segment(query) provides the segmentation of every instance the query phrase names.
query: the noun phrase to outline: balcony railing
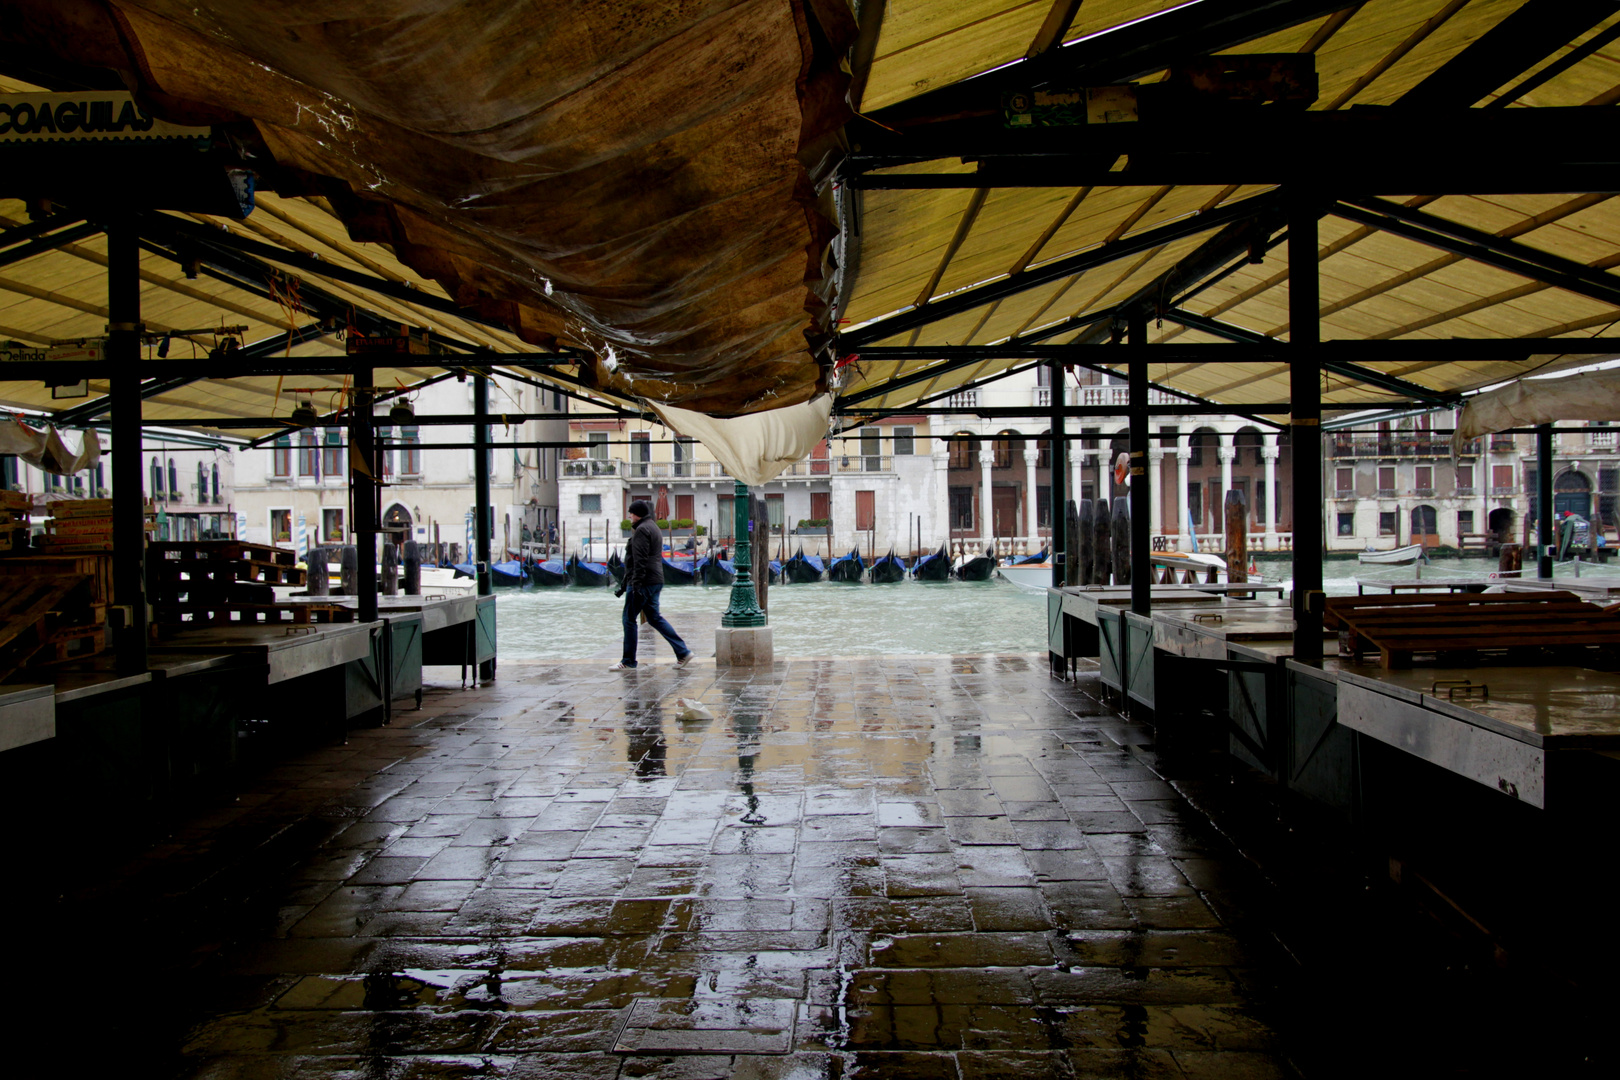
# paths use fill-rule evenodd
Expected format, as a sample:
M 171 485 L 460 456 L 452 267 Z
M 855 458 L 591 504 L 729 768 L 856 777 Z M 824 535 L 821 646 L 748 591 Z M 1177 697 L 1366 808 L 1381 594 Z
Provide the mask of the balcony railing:
M 1478 492 L 1477 488 L 1473 486 L 1458 486 L 1456 489 L 1456 495 L 1459 497 L 1472 497 L 1477 496 Z
M 1375 494 L 1377 498 L 1392 498 L 1396 497 L 1396 490 L 1392 488 L 1377 488 Z
M 1434 496 L 1436 490 L 1431 487 L 1420 487 L 1414 489 L 1414 495 L 1418 497 L 1429 498 Z
M 1613 449 L 1616 445 L 1616 430 L 1610 429 L 1590 428 L 1587 433 L 1588 444 L 1595 448 Z
M 947 399 L 947 407 L 952 409 L 965 410 L 976 409 L 979 405 L 979 392 L 975 389 L 951 394 Z
M 1450 456 L 1451 446 L 1448 440 L 1433 437 L 1413 438 L 1390 437 L 1365 439 L 1335 438 L 1331 445 L 1330 456 L 1337 458 L 1389 458 L 1402 457 L 1435 458 Z
M 1505 486 L 1498 486 L 1494 485 L 1490 488 L 1492 496 L 1511 496 L 1517 493 L 1517 488 L 1511 485 Z
M 1516 440 L 1510 436 L 1497 436 L 1493 435 L 1490 439 L 1490 448 L 1492 452 L 1513 452 L 1517 447 Z
M 569 479 L 600 477 L 616 477 L 630 480 L 732 480 L 721 463 L 713 461 L 661 462 L 627 462 L 620 459 L 602 459 L 588 458 L 563 461 L 562 478 Z M 832 474 L 865 474 L 894 472 L 896 459 L 894 455 L 852 455 L 827 458 L 809 458 L 796 462 L 782 471 L 779 480 L 824 480 Z
M 1080 386 L 1078 404 L 1085 406 L 1103 406 L 1123 408 L 1129 406 L 1129 387 L 1117 385 Z M 1184 400 L 1159 390 L 1149 389 L 1148 400 L 1150 405 L 1175 405 Z

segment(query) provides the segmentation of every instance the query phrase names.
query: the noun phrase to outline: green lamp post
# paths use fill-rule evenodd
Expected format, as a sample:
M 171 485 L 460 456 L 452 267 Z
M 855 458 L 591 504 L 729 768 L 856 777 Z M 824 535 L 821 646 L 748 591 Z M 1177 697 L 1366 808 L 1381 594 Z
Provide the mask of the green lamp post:
M 737 481 L 735 487 L 734 510 L 734 534 L 736 538 L 734 557 L 735 575 L 730 594 L 729 606 L 722 616 L 721 626 L 728 628 L 751 628 L 767 626 L 767 615 L 759 606 L 751 574 L 752 554 L 749 488 L 744 482 Z

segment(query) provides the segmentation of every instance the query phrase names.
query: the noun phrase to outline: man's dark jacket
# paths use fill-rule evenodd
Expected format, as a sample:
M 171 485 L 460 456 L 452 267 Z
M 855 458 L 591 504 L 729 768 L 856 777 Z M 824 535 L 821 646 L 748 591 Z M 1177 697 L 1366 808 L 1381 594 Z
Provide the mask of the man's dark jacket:
M 624 584 L 628 588 L 664 584 L 663 548 L 661 531 L 653 517 L 645 517 L 637 524 L 632 532 L 626 551 Z

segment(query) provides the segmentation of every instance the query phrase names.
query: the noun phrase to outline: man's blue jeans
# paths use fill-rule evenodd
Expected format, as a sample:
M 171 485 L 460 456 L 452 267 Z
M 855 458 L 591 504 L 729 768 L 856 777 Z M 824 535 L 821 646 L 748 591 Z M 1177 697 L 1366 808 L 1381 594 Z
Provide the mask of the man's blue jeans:
M 649 624 L 668 641 L 679 660 L 691 651 L 659 611 L 659 597 L 663 587 L 662 583 L 650 585 L 629 587 L 626 595 L 623 615 L 624 643 L 622 661 L 628 667 L 635 667 L 638 639 L 637 617 L 645 611 Z

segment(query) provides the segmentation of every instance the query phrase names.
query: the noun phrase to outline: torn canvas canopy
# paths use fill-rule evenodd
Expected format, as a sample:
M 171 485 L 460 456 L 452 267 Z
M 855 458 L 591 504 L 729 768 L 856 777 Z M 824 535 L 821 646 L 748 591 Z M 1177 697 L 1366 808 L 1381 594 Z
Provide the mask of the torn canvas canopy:
M 100 460 L 102 450 L 99 440 L 93 432 L 86 432 L 80 450 L 76 453 L 69 450 L 54 427 L 47 427 L 45 431 L 39 432 L 10 417 L 0 419 L 0 455 L 14 455 L 48 473 L 63 475 L 71 475 L 92 467 Z
M 1555 379 L 1525 379 L 1469 399 L 1461 413 L 1453 437 L 1453 451 L 1456 455 L 1472 439 L 1488 434 L 1546 423 L 1581 420 L 1620 421 L 1620 368 Z
M 667 405 L 649 402 L 664 423 L 681 435 L 701 441 L 733 477 L 751 486 L 766 484 L 791 465 L 805 458 L 827 434 L 832 402 L 832 395 L 823 395 L 814 400 L 766 412 L 721 419 Z

